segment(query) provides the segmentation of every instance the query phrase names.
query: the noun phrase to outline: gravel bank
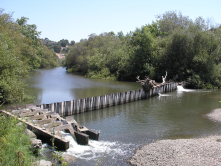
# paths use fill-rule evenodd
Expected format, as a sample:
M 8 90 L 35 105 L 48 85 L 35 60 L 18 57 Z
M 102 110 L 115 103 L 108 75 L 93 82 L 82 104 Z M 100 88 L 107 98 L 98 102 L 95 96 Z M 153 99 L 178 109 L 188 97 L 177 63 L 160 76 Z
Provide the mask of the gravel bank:
M 216 109 L 212 111 L 210 111 L 212 112 L 208 114 L 205 116 L 212 120 L 216 122 L 217 122 L 221 123 L 221 109 L 219 108 L 217 109 Z
M 188 139 L 165 140 L 161 140 L 154 143 L 149 144 L 137 150 L 134 156 L 128 161 L 130 164 L 139 166 L 143 165 L 147 166 L 156 165 L 162 165 L 160 166 L 168 165 L 173 166 L 171 165 L 186 166 L 221 166 L 221 135 L 213 135 L 215 136 L 210 136 L 202 138 Z M 207 117 L 217 122 L 221 122 L 221 109 L 216 109 L 207 115 Z

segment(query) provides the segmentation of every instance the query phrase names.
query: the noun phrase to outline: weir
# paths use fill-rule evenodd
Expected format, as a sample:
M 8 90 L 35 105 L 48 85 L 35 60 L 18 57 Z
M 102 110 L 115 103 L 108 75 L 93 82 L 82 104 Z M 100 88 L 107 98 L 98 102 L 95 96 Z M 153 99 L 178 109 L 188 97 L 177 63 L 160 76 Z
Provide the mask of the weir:
M 52 139 L 54 139 L 54 144 L 58 149 L 65 150 L 69 148 L 69 141 L 63 139 L 61 135 L 60 130 L 63 130 L 71 133 L 71 135 L 75 138 L 77 143 L 83 145 L 87 145 L 90 137 L 90 139 L 98 140 L 99 134 L 90 130 L 83 126 L 79 126 L 77 122 L 74 120 L 73 116 L 69 116 L 64 119 L 60 117 L 57 113 L 48 111 L 48 110 L 37 107 L 34 105 L 29 105 L 31 104 L 27 105 L 26 104 L 26 108 L 20 107 L 22 106 L 16 108 L 12 106 L 8 107 L 9 111 L 1 110 L 0 111 L 2 113 L 8 116 L 14 117 L 16 118 L 21 122 L 26 124 L 28 129 L 32 131 L 36 134 L 37 138 L 42 140 L 47 143 L 52 144 Z
M 30 104 L 26 105 L 26 109 L 23 109 L 23 105 L 17 106 L 9 106 L 7 110 L 14 110 L 9 112 L 2 110 L 0 112 L 12 116 L 17 117 L 21 121 L 26 124 L 28 129 L 32 130 L 37 136 L 39 138 L 43 140 L 47 140 L 46 142 L 50 143 L 52 138 L 54 138 L 54 142 L 56 147 L 60 149 L 69 149 L 69 142 L 63 139 L 61 136 L 60 130 L 64 130 L 70 132 L 75 139 L 78 144 L 87 145 L 89 137 L 91 139 L 98 140 L 99 135 L 100 134 L 87 129 L 85 126 L 80 127 L 71 115 L 87 112 L 117 105 L 124 104 L 138 100 L 145 99 L 155 96 L 161 93 L 171 92 L 177 88 L 178 84 L 179 83 L 171 81 L 169 82 L 165 82 L 166 76 L 162 78 L 164 83 L 158 84 L 153 80 L 149 79 L 147 76 L 145 80 L 140 80 L 138 75 L 137 80 L 142 84 L 142 89 L 135 90 L 104 95 L 68 101 L 58 102 L 47 104 L 36 105 Z M 67 117 L 64 119 L 61 117 Z M 53 129 L 54 133 L 51 133 Z
M 108 107 L 135 101 L 138 100 L 145 99 L 158 95 L 159 93 L 163 93 L 170 92 L 176 89 L 178 84 L 179 83 L 173 82 L 165 82 L 147 90 L 146 88 L 130 91 L 117 93 L 98 96 L 87 98 L 79 99 L 68 101 L 59 102 L 48 104 L 42 104 L 37 106 L 41 108 L 42 109 L 47 109 L 52 112 L 58 113 L 61 116 L 68 116 L 72 115 L 86 112 L 101 109 Z

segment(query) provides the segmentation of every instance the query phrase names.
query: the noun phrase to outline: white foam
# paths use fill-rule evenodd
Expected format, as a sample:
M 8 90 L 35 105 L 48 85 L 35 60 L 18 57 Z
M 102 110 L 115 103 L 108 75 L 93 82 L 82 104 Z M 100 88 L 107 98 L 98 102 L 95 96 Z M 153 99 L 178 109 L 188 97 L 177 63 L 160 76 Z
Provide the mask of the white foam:
M 158 93 L 159 97 L 164 96 L 172 96 L 167 94 Z
M 189 92 L 194 91 L 196 90 L 184 89 L 183 86 L 177 86 L 177 91 L 180 92 Z
M 101 158 L 107 154 L 110 156 L 110 155 L 114 157 L 117 156 L 125 156 L 126 152 L 126 148 L 128 151 L 128 147 L 132 144 L 125 144 L 121 145 L 120 143 L 116 142 L 103 141 L 99 141 L 89 140 L 89 145 L 80 145 L 76 143 L 71 134 L 62 132 L 62 137 L 69 141 L 70 141 L 69 148 L 65 153 L 75 156 L 77 158 L 88 160 L 97 160 L 100 158 Z

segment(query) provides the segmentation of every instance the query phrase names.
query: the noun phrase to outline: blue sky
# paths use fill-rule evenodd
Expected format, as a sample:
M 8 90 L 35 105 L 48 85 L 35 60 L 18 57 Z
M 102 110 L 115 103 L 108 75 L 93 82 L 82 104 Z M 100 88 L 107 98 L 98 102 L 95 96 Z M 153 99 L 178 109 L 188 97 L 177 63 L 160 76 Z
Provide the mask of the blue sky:
M 201 15 L 205 20 L 209 19 L 216 23 L 221 24 L 221 0 L 155 0 L 110 0 L 65 0 L 61 1 L 55 0 L 0 0 L 0 8 L 3 8 L 5 13 L 9 13 L 14 12 L 13 17 L 15 20 L 23 16 L 29 18 L 28 24 L 37 24 L 37 31 L 41 31 L 41 39 L 46 37 L 54 41 L 58 41 L 62 39 L 74 40 L 78 42 L 82 39 L 87 39 L 90 34 L 94 33 L 98 35 L 104 32 L 108 32 L 112 31 L 116 34 L 121 31 L 125 34 L 136 29 L 146 24 L 150 24 L 157 19 L 154 17 L 157 15 L 163 14 L 167 11 L 180 11 L 184 16 L 188 16 L 193 20 Z

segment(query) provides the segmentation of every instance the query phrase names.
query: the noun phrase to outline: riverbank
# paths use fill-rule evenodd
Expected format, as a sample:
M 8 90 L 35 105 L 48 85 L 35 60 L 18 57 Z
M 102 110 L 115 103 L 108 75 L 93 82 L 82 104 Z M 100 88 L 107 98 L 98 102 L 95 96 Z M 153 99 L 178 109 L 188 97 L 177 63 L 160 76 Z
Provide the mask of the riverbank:
M 154 143 L 149 144 L 137 150 L 134 156 L 128 161 L 130 164 L 139 166 L 144 165 L 186 165 L 197 165 L 206 166 L 211 165 L 221 165 L 221 157 L 220 153 L 221 149 L 221 135 L 215 135 L 201 138 L 187 139 L 165 140 L 161 140 Z M 217 122 L 221 122 L 221 109 L 215 109 L 210 113 L 205 116 L 210 119 Z

